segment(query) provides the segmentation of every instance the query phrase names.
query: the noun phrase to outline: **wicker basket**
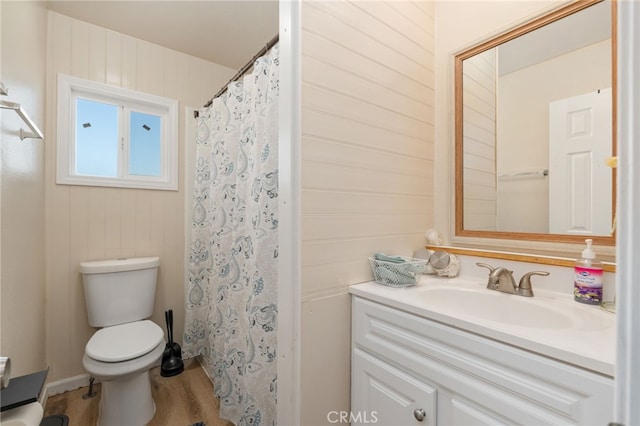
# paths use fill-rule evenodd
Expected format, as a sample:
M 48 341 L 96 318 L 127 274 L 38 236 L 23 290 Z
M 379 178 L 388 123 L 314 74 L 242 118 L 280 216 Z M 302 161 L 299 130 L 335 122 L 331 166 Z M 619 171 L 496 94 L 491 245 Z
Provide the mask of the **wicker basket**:
M 369 261 L 376 282 L 380 284 L 392 287 L 404 287 L 416 284 L 420 275 L 427 264 L 427 260 L 414 258 L 402 257 L 407 262 L 401 263 L 396 263 L 378 260 L 370 256 Z

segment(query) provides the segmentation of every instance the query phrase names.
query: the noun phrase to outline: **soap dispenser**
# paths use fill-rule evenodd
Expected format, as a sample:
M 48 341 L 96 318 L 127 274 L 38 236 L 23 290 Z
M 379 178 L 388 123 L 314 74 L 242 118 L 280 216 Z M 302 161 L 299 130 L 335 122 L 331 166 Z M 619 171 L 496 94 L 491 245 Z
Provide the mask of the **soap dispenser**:
M 591 247 L 592 243 L 592 239 L 586 239 L 586 248 L 582 252 L 582 257 L 576 261 L 574 271 L 574 300 L 581 303 L 599 305 L 602 301 L 603 273 L 603 266 L 601 262 L 596 260 L 596 256 Z

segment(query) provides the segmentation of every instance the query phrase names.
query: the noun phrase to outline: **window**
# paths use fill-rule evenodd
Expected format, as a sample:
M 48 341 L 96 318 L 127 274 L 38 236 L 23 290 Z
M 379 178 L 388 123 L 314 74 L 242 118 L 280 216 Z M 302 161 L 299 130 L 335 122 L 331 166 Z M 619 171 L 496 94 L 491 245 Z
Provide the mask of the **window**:
M 64 184 L 172 190 L 178 190 L 178 148 L 177 101 L 131 90 L 106 85 L 74 77 L 58 75 L 58 129 L 57 152 L 57 183 Z

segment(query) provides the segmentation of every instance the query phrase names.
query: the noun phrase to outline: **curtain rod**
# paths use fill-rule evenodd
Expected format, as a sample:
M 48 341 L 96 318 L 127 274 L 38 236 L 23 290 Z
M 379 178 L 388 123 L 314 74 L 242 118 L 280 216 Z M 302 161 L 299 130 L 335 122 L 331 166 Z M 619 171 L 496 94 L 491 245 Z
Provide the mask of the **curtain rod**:
M 256 60 L 262 56 L 267 52 L 278 42 L 279 38 L 279 33 L 274 37 L 239 70 L 207 103 L 203 107 L 208 107 L 212 104 L 214 99 L 215 99 L 224 93 L 227 89 L 229 84 L 236 81 L 246 73 L 253 65 Z M 198 111 L 193 112 L 196 119 L 199 115 Z

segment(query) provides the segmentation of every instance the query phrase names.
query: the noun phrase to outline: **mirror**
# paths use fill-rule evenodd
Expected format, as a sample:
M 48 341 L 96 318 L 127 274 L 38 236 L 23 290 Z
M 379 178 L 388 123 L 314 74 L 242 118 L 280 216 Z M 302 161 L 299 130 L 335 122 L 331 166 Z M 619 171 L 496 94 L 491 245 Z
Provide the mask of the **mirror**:
M 607 166 L 607 159 L 615 154 L 615 47 L 614 3 L 610 0 L 587 0 L 572 3 L 458 54 L 455 59 L 455 97 L 456 235 L 491 238 L 527 239 L 560 242 L 581 242 L 588 236 L 597 244 L 615 245 L 615 236 L 611 231 L 615 201 L 615 171 Z

